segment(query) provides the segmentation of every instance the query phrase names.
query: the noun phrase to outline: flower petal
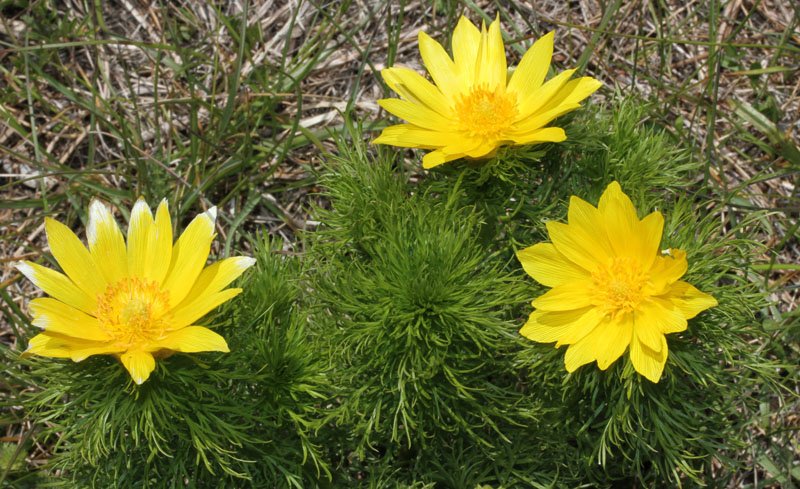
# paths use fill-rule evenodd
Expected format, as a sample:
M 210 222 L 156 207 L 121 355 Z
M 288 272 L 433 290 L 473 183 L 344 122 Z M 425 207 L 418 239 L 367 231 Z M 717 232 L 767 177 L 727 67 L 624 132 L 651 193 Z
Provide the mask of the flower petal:
M 41 356 L 56 358 L 70 358 L 74 361 L 79 362 L 91 355 L 120 353 L 120 350 L 111 343 L 105 342 L 89 341 L 53 333 L 44 332 L 35 336 L 29 340 L 28 348 L 22 355 L 26 356 L 34 354 Z
M 492 156 L 496 150 L 498 146 L 498 142 L 492 141 L 487 141 L 471 149 L 465 150 L 464 153 L 467 157 L 474 159 L 480 159 L 487 158 Z M 446 150 L 448 148 L 443 148 Z
M 65 225 L 51 218 L 45 218 L 45 228 L 48 242 L 53 255 L 68 278 L 89 296 L 95 297 L 106 289 L 106 282 L 100 273 L 94 259 L 75 234 Z
M 201 326 L 191 326 L 173 331 L 153 345 L 159 348 L 188 353 L 195 352 L 212 351 L 229 352 L 228 345 L 223 337 L 208 328 Z
M 155 224 L 155 234 L 151 233 L 148 239 L 151 247 L 149 252 L 150 254 L 147 261 L 148 265 L 148 276 L 153 280 L 160 284 L 164 283 L 172 262 L 173 254 L 173 239 L 172 224 L 166 199 L 163 199 L 156 211 Z
M 415 71 L 406 68 L 398 67 L 382 69 L 381 74 L 384 80 L 390 88 L 399 94 L 405 99 L 417 105 L 422 105 L 435 112 L 443 116 L 448 117 L 452 116 L 452 108 L 449 102 L 439 90 L 439 89 L 429 82 Z
M 645 325 L 640 327 L 638 325 L 635 331 L 635 338 L 652 351 L 657 353 L 661 351 L 661 340 L 664 336 L 657 328 Z
M 582 281 L 572 281 L 563 283 L 553 288 L 541 296 L 533 300 L 532 304 L 535 308 L 550 311 L 565 311 L 583 308 L 592 304 L 592 283 L 587 280 Z
M 197 278 L 201 272 L 210 252 L 210 246 L 214 236 L 214 230 L 216 215 L 216 208 L 212 207 L 209 211 L 200 214 L 193 219 L 175 244 L 172 253 L 172 261 L 162 288 L 169 290 L 170 294 L 170 304 L 175 305 L 180 304 L 193 286 Z
M 609 184 L 599 200 L 598 208 L 615 252 L 621 256 L 635 257 L 643 269 L 650 268 L 657 255 L 660 245 L 663 228 L 663 216 L 658 212 L 654 212 L 639 222 L 636 209 L 629 197 L 623 193 L 619 183 L 615 181 Z
M 94 314 L 97 306 L 96 296 L 92 296 L 80 289 L 66 276 L 58 272 L 29 261 L 24 261 L 16 264 L 16 268 L 31 281 L 31 282 L 50 296 L 64 303 L 72 306 L 88 314 Z
M 235 256 L 214 263 L 204 269 L 198 277 L 194 285 L 182 303 L 176 307 L 180 308 L 204 296 L 218 292 L 231 283 L 256 262 L 254 258 L 242 256 Z
M 128 228 L 127 237 L 127 257 L 129 274 L 133 277 L 150 278 L 150 273 L 148 259 L 153 251 L 151 248 L 151 242 L 150 233 L 155 234 L 155 224 L 151 210 L 144 199 L 140 197 L 135 204 L 131 212 Z
M 418 35 L 418 42 L 421 56 L 424 64 L 433 81 L 445 96 L 452 99 L 463 91 L 469 88 L 462 86 L 453 60 L 448 56 L 443 47 L 424 32 L 420 31 Z
M 32 321 L 34 325 L 43 329 L 50 333 L 56 333 L 84 340 L 105 341 L 112 339 L 110 335 L 100 327 L 98 320 L 58 300 L 51 298 L 38 298 L 30 301 L 29 308 L 34 317 Z
M 601 87 L 603 83 L 591 77 L 583 77 L 567 82 L 550 100 L 541 110 L 549 110 L 555 108 L 560 105 L 569 105 L 578 104 Z
M 595 307 L 588 307 L 583 309 L 584 313 L 574 321 L 571 328 L 565 332 L 558 342 L 556 346 L 569 345 L 579 342 L 596 329 L 602 327 L 608 320 L 604 313 L 599 309 Z M 541 322 L 548 322 L 554 320 L 560 312 L 550 312 Z
M 584 269 L 575 264 L 558 251 L 552 243 L 539 243 L 519 251 L 516 255 L 524 270 L 539 283 L 548 287 L 555 287 L 568 282 L 588 280 L 591 275 Z
M 207 314 L 207 313 L 241 293 L 243 289 L 237 288 L 232 288 L 219 292 L 205 294 L 190 302 L 177 308 L 173 313 L 171 321 L 167 329 L 170 330 L 177 330 L 193 323 Z
M 689 283 L 682 281 L 677 281 L 670 289 L 668 293 L 661 297 L 671 302 L 686 319 L 690 319 L 694 317 L 702 311 L 712 307 L 716 307 L 718 303 L 714 297 L 700 291 Z
M 453 124 L 451 120 L 436 112 L 426 106 L 395 98 L 377 100 L 378 104 L 388 112 L 396 116 L 417 126 L 428 129 L 441 131 L 450 129 Z
M 100 272 L 107 283 L 114 283 L 128 275 L 127 262 L 127 252 L 124 239 L 118 225 L 109 209 L 99 200 L 93 199 L 90 205 L 89 212 L 89 222 L 87 228 L 87 238 L 90 252 Z
M 505 88 L 506 84 L 507 70 L 507 65 L 504 46 L 500 29 L 499 12 L 495 20 L 491 23 L 487 32 L 484 23 L 481 29 L 481 40 L 477 55 L 477 67 L 476 80 L 478 84 L 483 86 L 490 91 L 494 91 L 500 88 Z
M 551 142 L 561 142 L 567 139 L 566 134 L 562 128 L 554 127 L 548 127 L 535 130 L 525 134 L 514 134 L 512 138 L 514 143 L 518 145 Z
M 443 147 L 425 155 L 423 158 L 423 168 L 428 169 L 446 162 L 469 156 L 474 158 L 486 155 L 496 148 L 496 144 L 485 144 L 483 141 L 466 138 L 462 136 L 456 136 L 448 142 L 448 146 Z
M 650 348 L 655 351 L 659 351 L 660 344 L 660 340 L 657 341 L 651 336 L 656 333 L 661 334 L 666 334 L 684 331 L 687 327 L 687 319 L 683 312 L 671 301 L 665 298 L 651 297 L 650 300 L 643 302 L 639 307 L 639 313 L 636 326 L 637 333 L 644 329 L 652 331 L 650 332 L 643 332 L 639 335 L 644 343 Z
M 567 82 L 572 75 L 577 70 L 571 69 L 563 72 L 557 75 L 545 83 L 539 88 L 518 94 L 518 114 L 515 122 L 520 122 L 529 119 L 552 99 Z
M 151 353 L 142 351 L 127 351 L 119 357 L 121 361 L 135 382 L 140 385 L 149 378 L 150 374 L 155 368 L 155 360 Z
M 570 112 L 580 107 L 577 103 L 569 105 L 565 104 L 552 109 L 532 114 L 527 118 L 514 123 L 513 130 L 508 132 L 512 138 L 525 138 L 532 132 L 538 130 L 563 114 Z
M 599 214 L 610 238 L 615 252 L 621 256 L 641 258 L 636 243 L 639 238 L 637 234 L 639 221 L 636 209 L 628 196 L 623 193 L 619 183 L 615 181 L 608 185 L 601 196 L 598 205 Z
M 132 209 L 128 230 L 128 267 L 130 276 L 138 277 L 161 284 L 166 276 L 172 256 L 172 226 L 166 199 L 162 200 L 157 210 L 157 214 L 154 221 L 151 210 L 143 198 L 139 198 Z
M 606 233 L 602 232 L 603 220 L 600 212 L 593 206 L 587 202 L 575 196 L 571 196 L 568 211 L 568 223 L 572 231 L 581 235 L 587 252 L 597 260 L 603 262 L 614 256 L 614 250 L 612 245 L 612 241 Z
M 653 383 L 658 383 L 661 377 L 668 354 L 668 348 L 666 339 L 663 335 L 661 338 L 662 346 L 659 352 L 653 351 L 636 338 L 631 344 L 630 358 L 635 370 Z
M 651 286 L 650 295 L 661 295 L 667 293 L 673 284 L 677 282 L 679 278 L 685 274 L 688 268 L 688 263 L 686 259 L 686 253 L 678 249 L 670 249 L 669 256 L 656 256 L 651 267 Z
M 635 252 L 644 258 L 641 261 L 643 268 L 649 268 L 658 255 L 660 247 L 664 224 L 664 219 L 662 213 L 655 211 L 648 215 L 637 224 L 637 240 L 638 248 Z
M 515 93 L 520 101 L 527 99 L 528 95 L 540 87 L 543 83 L 550 65 L 553 49 L 554 31 L 551 31 L 537 40 L 526 52 L 514 72 L 509 81 L 507 89 L 510 92 Z
M 379 137 L 372 141 L 373 144 L 384 144 L 402 147 L 429 149 L 433 149 L 446 146 L 449 141 L 459 136 L 449 133 L 426 129 L 410 124 L 400 124 L 385 127 Z
M 528 320 L 521 330 L 520 334 L 534 341 L 545 343 L 558 342 L 557 347 L 562 345 L 575 343 L 584 337 L 598 325 L 600 318 L 595 309 L 590 307 L 568 311 L 559 311 L 555 312 L 539 310 L 532 312 Z
M 634 324 L 632 314 L 625 314 L 613 321 L 608 321 L 596 328 L 586 339 L 593 342 L 595 346 L 598 366 L 601 370 L 605 370 L 619 358 L 625 351 L 630 344 L 632 340 Z
M 592 362 L 598 359 L 596 355 L 597 351 L 591 341 L 590 334 L 588 336 L 568 347 L 565 356 L 565 366 L 567 371 L 571 373 L 581 366 Z
M 22 354 L 23 358 L 32 355 L 36 355 L 54 358 L 70 358 L 70 352 L 64 339 L 54 337 L 45 333 L 40 333 L 33 337 L 28 342 L 28 347 Z
M 475 72 L 478 52 L 481 41 L 481 33 L 477 27 L 465 16 L 461 16 L 457 25 L 453 33 L 452 42 L 452 48 L 455 68 L 461 79 L 461 84 L 466 87 L 472 87 L 475 83 L 476 79 Z
M 445 153 L 442 149 L 438 149 L 423 156 L 423 160 L 422 161 L 424 169 L 430 169 L 445 163 L 462 158 L 465 154 L 453 153 Z
M 523 336 L 533 341 L 544 343 L 556 342 L 571 326 L 571 321 L 582 314 L 583 310 L 570 311 L 563 313 L 567 318 L 562 321 L 557 321 L 551 325 L 541 323 L 539 320 L 544 314 L 558 314 L 535 309 L 529 316 L 528 320 L 519 332 Z
M 574 263 L 590 272 L 594 272 L 600 263 L 605 263 L 611 258 L 603 242 L 598 238 L 596 230 L 593 232 L 583 228 L 553 221 L 546 222 L 549 236 L 558 251 Z

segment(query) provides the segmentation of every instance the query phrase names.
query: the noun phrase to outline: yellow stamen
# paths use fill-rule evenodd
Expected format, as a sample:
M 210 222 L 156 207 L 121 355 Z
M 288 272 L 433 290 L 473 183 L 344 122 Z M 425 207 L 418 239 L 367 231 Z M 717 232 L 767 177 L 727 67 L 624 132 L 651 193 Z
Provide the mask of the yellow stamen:
M 502 133 L 512 125 L 517 114 L 517 102 L 515 96 L 502 90 L 490 91 L 480 86 L 472 89 L 468 94 L 463 96 L 456 102 L 455 109 L 457 116 L 459 129 L 474 138 L 497 139 L 501 138 Z
M 617 257 L 605 266 L 600 266 L 592 275 L 592 279 L 595 286 L 595 302 L 605 313 L 615 317 L 619 314 L 636 310 L 644 298 L 642 289 L 647 281 L 647 275 L 641 271 L 637 262 L 631 258 Z
M 109 285 L 104 293 L 98 300 L 98 307 L 96 316 L 100 322 L 101 327 L 111 335 L 116 343 L 122 347 L 130 348 L 156 341 L 164 335 L 169 318 L 169 293 L 161 289 L 158 283 L 147 281 L 134 277 L 123 279 L 113 284 Z

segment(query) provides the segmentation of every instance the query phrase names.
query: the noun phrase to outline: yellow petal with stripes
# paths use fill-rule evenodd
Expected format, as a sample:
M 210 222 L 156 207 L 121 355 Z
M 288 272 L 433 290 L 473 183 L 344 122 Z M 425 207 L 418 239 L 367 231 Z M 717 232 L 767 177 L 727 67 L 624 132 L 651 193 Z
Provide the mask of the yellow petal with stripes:
M 34 325 L 43 329 L 50 333 L 57 333 L 84 340 L 101 341 L 106 341 L 111 338 L 109 334 L 101 328 L 97 319 L 73 307 L 53 298 L 38 298 L 31 301 L 29 308 L 34 317 L 32 321 Z
M 132 378 L 137 384 L 141 384 L 148 379 L 151 373 L 155 368 L 155 360 L 151 353 L 142 351 L 129 351 L 120 356 L 121 361 L 130 374 Z
M 170 292 L 170 303 L 173 307 L 183 301 L 201 272 L 209 255 L 211 242 L 214 236 L 214 228 L 216 216 L 216 208 L 214 207 L 205 212 L 196 216 L 183 233 L 173 247 L 171 264 L 165 280 L 162 287 Z
M 180 307 L 173 312 L 171 321 L 166 330 L 176 330 L 191 324 L 204 316 L 213 309 L 241 293 L 242 289 L 236 288 L 232 288 L 217 292 L 203 295 L 192 301 Z
M 66 276 L 58 272 L 29 261 L 24 261 L 16 264 L 16 268 L 24 275 L 35 285 L 49 295 L 60 301 L 72 306 L 88 314 L 94 314 L 97 305 L 96 296 L 91 296 L 79 288 Z
M 209 351 L 229 352 L 229 348 L 224 338 L 208 328 L 201 326 L 190 326 L 172 332 L 156 344 L 160 348 L 187 353 Z
M 101 293 L 105 290 L 107 282 L 99 271 L 97 264 L 91 254 L 72 231 L 65 225 L 50 218 L 45 218 L 45 229 L 49 246 L 53 255 L 68 278 L 88 295 L 94 297 Z
M 90 252 L 106 283 L 114 283 L 127 275 L 127 254 L 125 242 L 119 227 L 112 214 L 108 208 L 98 200 L 93 200 L 90 205 L 89 214 L 89 223 L 87 229 L 87 235 Z

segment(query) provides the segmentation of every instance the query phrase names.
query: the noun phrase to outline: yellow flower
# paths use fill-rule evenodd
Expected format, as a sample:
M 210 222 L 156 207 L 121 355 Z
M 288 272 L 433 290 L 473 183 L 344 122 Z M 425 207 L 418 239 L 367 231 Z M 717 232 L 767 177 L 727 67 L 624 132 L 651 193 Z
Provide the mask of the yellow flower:
M 232 257 L 205 267 L 214 233 L 216 208 L 196 216 L 173 246 L 172 227 L 166 200 L 159 205 L 155 218 L 145 200 L 139 199 L 131 213 L 126 245 L 122 234 L 108 207 L 96 200 L 91 203 L 87 230 L 88 250 L 68 227 L 50 218 L 45 219 L 46 236 L 52 253 L 63 270 L 64 274 L 28 261 L 17 263 L 17 269 L 51 297 L 33 299 L 30 304 L 34 324 L 45 331 L 31 339 L 25 353 L 80 361 L 92 355 L 108 354 L 117 356 L 138 385 L 143 383 L 155 368 L 155 356 L 164 356 L 173 352 L 230 351 L 223 337 L 207 328 L 193 324 L 211 310 L 239 294 L 240 288 L 223 289 L 255 262 L 250 257 Z
M 630 347 L 630 358 L 635 370 L 653 382 L 659 382 L 668 354 L 666 334 L 686 330 L 688 320 L 706 309 L 718 305 L 713 297 L 680 280 L 688 268 L 685 252 L 675 248 L 659 254 L 664 218 L 657 210 L 639 221 L 636 210 L 617 182 L 612 182 L 601 197 L 597 208 L 574 196 L 570 199 L 567 224 L 549 221 L 547 228 L 552 243 L 540 243 L 519 251 L 517 256 L 526 272 L 536 280 L 552 289 L 532 302 L 535 309 L 519 333 L 531 340 L 544 343 L 557 342 L 555 346 L 569 345 L 565 357 L 566 371 L 573 372 L 580 366 L 595 361 L 604 371 Z
M 553 52 L 553 31 L 539 39 L 525 54 L 512 76 L 508 78 L 504 46 L 500 30 L 499 17 L 486 29 L 484 23 L 480 31 L 463 15 L 453 33 L 452 43 L 453 59 L 449 57 L 442 46 L 422 31 L 418 35 L 419 48 L 424 63 L 435 85 L 414 71 L 399 67 L 383 69 L 381 74 L 388 86 L 400 95 L 402 99 L 383 99 L 378 102 L 384 109 L 409 123 L 387 127 L 373 143 L 434 150 L 423 157 L 423 168 L 429 168 L 463 157 L 478 159 L 492 156 L 499 146 L 510 144 L 519 145 L 562 141 L 566 139 L 564 130 L 557 127 L 543 127 L 556 118 L 579 107 L 579 103 L 600 87 L 602 83 L 588 76 L 569 81 L 575 69 L 564 71 L 543 84 Z

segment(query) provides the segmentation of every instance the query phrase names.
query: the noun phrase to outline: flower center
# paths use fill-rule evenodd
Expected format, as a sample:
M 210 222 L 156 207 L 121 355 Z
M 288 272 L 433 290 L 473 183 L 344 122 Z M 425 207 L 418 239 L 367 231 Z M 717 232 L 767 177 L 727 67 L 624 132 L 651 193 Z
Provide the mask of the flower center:
M 499 139 L 504 131 L 512 124 L 517 114 L 516 97 L 512 94 L 507 93 L 503 90 L 490 91 L 482 87 L 476 87 L 469 93 L 463 96 L 456 102 L 455 109 L 460 130 L 475 138 Z
M 615 317 L 619 314 L 635 311 L 645 297 L 643 289 L 648 279 L 647 274 L 641 271 L 637 262 L 630 258 L 618 257 L 613 259 L 608 265 L 600 266 L 592 275 L 592 280 L 595 286 L 595 302 L 605 313 Z
M 163 336 L 169 319 L 169 292 L 161 289 L 157 282 L 150 282 L 135 278 L 125 278 L 108 286 L 105 292 L 99 297 L 96 317 L 104 330 L 113 337 L 115 342 L 126 348 L 141 346 L 159 339 Z

